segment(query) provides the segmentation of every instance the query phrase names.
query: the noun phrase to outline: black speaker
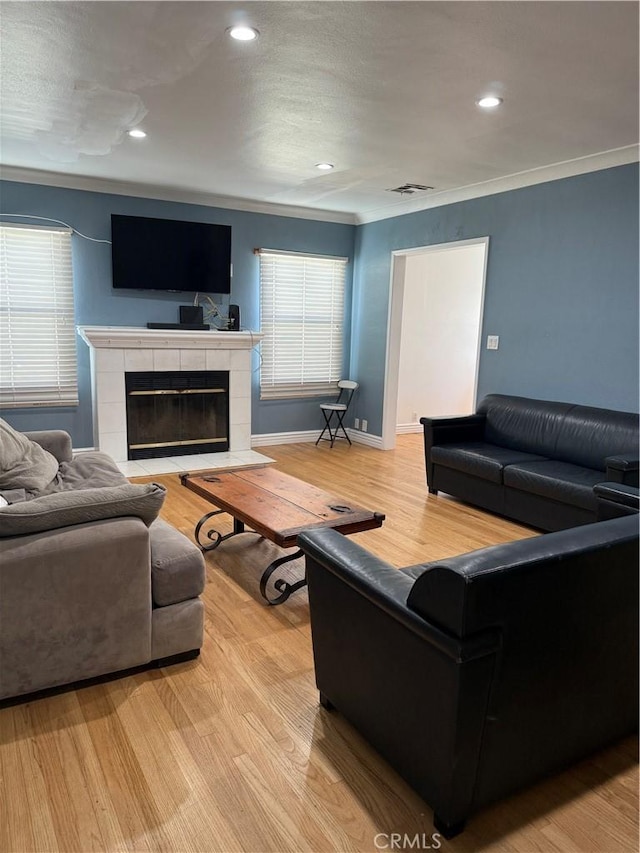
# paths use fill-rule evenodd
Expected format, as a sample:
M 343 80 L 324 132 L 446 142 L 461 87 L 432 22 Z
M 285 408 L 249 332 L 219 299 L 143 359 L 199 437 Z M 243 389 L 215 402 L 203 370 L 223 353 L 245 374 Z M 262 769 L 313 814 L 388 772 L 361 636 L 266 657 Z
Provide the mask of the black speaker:
M 228 330 L 233 331 L 240 331 L 240 310 L 239 306 L 234 304 L 230 304 L 228 314 Z
M 203 308 L 200 306 L 179 306 L 179 320 L 181 324 L 203 324 Z

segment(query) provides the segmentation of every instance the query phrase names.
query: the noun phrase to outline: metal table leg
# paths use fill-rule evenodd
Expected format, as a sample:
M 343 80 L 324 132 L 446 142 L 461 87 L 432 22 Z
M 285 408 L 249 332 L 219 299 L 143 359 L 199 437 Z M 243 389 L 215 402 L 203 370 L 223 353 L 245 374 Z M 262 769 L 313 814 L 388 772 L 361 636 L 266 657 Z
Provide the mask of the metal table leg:
M 264 572 L 260 580 L 260 592 L 267 602 L 271 605 L 278 605 L 284 602 L 295 592 L 306 585 L 306 577 L 292 584 L 281 578 L 274 582 L 274 587 L 281 594 L 274 598 L 269 598 L 266 590 L 267 584 L 273 573 L 282 565 L 286 563 L 300 558 L 303 554 L 302 550 L 298 550 L 292 554 L 281 557 L 273 561 Z
M 218 531 L 214 529 L 207 531 L 206 538 L 214 541 L 211 543 L 202 542 L 200 538 L 201 529 L 206 522 L 211 518 L 227 511 L 219 509 L 204 515 L 196 525 L 194 533 L 195 539 L 202 551 L 206 552 L 214 550 L 224 541 L 234 536 L 244 532 L 251 533 L 256 533 L 250 530 L 245 531 L 244 523 L 233 517 L 233 531 L 227 534 L 223 535 Z
M 273 598 L 269 598 L 266 590 L 268 582 L 272 575 L 280 566 L 303 556 L 303 552 L 299 550 L 292 554 L 286 555 L 271 562 L 262 575 L 260 581 L 260 593 L 270 605 L 277 605 L 283 603 L 295 592 L 306 585 L 306 578 L 291 584 L 283 578 L 277 579 L 274 583 L 274 587 L 281 594 Z M 195 526 L 194 536 L 196 541 L 203 552 L 213 551 L 224 541 L 241 533 L 254 533 L 260 536 L 256 531 L 246 530 L 243 522 L 233 518 L 233 531 L 224 535 L 214 529 L 210 530 L 203 536 L 211 542 L 202 541 L 201 532 L 204 525 L 209 519 L 227 511 L 218 509 L 204 515 Z

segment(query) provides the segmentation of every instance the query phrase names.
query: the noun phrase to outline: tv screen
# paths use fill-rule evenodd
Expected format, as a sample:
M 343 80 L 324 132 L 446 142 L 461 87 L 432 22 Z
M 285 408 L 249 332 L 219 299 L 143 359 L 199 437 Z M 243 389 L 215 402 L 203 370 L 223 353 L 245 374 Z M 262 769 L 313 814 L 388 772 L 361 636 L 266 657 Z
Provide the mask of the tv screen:
M 186 291 L 225 294 L 230 293 L 231 277 L 231 226 L 118 215 L 111 215 L 113 288 L 148 290 Z

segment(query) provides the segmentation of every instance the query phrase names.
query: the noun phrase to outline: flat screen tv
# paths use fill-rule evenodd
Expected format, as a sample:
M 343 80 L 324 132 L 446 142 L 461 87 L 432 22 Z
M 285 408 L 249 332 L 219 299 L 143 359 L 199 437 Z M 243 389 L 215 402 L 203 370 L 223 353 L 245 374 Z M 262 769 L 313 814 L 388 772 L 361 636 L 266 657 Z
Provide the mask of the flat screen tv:
M 112 241 L 112 271 L 114 288 L 146 290 L 185 291 L 224 294 L 230 293 L 231 279 L 231 227 L 224 225 L 116 215 L 111 215 Z

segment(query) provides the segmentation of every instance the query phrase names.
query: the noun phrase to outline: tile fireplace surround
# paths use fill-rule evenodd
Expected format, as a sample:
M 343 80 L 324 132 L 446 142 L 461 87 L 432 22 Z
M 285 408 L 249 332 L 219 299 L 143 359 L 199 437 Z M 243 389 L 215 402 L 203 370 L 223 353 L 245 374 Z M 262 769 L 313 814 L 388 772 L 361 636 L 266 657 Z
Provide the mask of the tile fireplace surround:
M 251 450 L 251 350 L 263 337 L 261 333 L 175 330 L 161 330 L 131 327 L 104 327 L 80 326 L 77 331 L 90 348 L 94 431 L 94 446 L 112 456 L 126 475 L 157 474 L 175 470 L 202 467 L 214 467 L 210 461 L 215 458 L 222 468 L 234 463 L 249 464 L 267 459 Z M 229 453 L 206 454 L 206 461 L 195 456 L 172 457 L 166 460 L 154 459 L 127 462 L 125 372 L 152 371 L 195 371 L 200 370 L 229 371 Z

